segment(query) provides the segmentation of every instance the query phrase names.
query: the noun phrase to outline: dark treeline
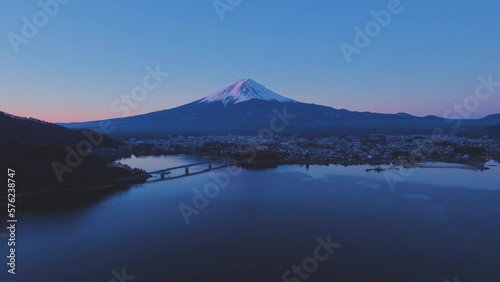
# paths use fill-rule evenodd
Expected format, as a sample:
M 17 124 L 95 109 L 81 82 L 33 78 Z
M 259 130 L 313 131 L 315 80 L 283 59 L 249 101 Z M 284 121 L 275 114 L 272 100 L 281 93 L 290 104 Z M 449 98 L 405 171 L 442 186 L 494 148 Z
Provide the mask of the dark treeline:
M 100 136 L 99 141 L 91 150 L 103 147 L 115 147 L 122 143 L 101 135 L 94 132 L 70 130 L 60 126 L 33 119 L 20 118 L 0 112 L 0 166 L 6 176 L 8 168 L 16 170 L 16 193 L 20 195 L 37 191 L 61 191 L 65 189 L 86 187 L 104 184 L 111 181 L 133 175 L 135 171 L 109 166 L 107 161 L 92 153 L 78 156 L 82 159 L 74 167 L 69 165 L 67 159 L 70 150 L 77 151 L 77 147 L 81 142 L 88 141 L 89 135 Z M 53 163 L 57 163 L 70 169 L 58 177 Z M 6 189 L 1 189 L 0 194 L 7 194 Z

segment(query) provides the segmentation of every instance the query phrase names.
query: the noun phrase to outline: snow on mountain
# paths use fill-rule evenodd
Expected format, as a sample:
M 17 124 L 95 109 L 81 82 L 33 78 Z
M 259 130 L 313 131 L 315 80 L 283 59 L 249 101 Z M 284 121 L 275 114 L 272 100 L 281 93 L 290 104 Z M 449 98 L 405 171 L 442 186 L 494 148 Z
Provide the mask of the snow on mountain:
M 441 118 L 433 117 L 417 117 L 405 114 L 381 114 L 366 112 L 355 112 L 318 105 L 298 102 L 280 95 L 249 79 L 239 80 L 225 88 L 200 100 L 174 108 L 131 117 L 109 120 L 116 127 L 111 136 L 120 137 L 143 137 L 173 135 L 222 135 L 229 134 L 252 135 L 276 122 L 276 118 L 281 119 L 293 116 L 293 122 L 289 123 L 281 134 L 324 135 L 359 134 L 375 133 L 380 134 L 395 134 L 410 133 L 420 134 L 431 131 L 435 128 L 447 128 L 448 121 Z M 499 117 L 491 116 L 480 120 L 464 120 L 464 128 L 497 125 Z M 72 129 L 85 129 L 102 130 L 101 125 L 106 121 L 94 121 L 92 122 L 60 124 Z M 0 127 L 0 136 L 2 131 Z
M 284 103 L 287 102 L 296 103 L 296 101 L 282 96 L 272 91 L 260 84 L 256 82 L 251 79 L 242 79 L 237 81 L 229 86 L 210 95 L 198 101 L 199 104 L 206 103 L 211 103 L 222 102 L 226 106 L 229 104 L 236 104 L 255 99 L 270 101 L 276 101 Z

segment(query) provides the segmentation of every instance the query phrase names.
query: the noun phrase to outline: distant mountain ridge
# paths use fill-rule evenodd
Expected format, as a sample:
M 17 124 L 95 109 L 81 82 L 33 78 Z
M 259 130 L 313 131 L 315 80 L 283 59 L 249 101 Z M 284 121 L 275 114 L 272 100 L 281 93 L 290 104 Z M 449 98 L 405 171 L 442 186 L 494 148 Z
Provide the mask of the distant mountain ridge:
M 360 134 L 378 133 L 387 134 L 431 133 L 435 128 L 441 128 L 446 132 L 454 125 L 454 121 L 433 116 L 423 117 L 417 117 L 405 113 L 393 114 L 382 114 L 367 112 L 356 112 L 324 106 L 299 102 L 276 93 L 250 79 L 239 80 L 225 88 L 201 99 L 179 107 L 121 119 L 110 119 L 116 129 L 109 135 L 116 137 L 133 137 L 160 136 L 180 134 L 187 135 L 232 134 L 255 135 L 264 128 L 269 128 L 277 110 L 282 115 L 287 114 L 295 116 L 279 133 L 286 134 L 319 135 Z M 500 124 L 500 114 L 477 120 L 463 120 L 459 130 L 466 130 L 479 127 Z M 60 124 L 69 128 L 78 129 L 86 128 L 99 130 L 100 121 L 89 122 Z
M 16 116 L 0 111 L 0 150 L 10 150 L 14 147 L 36 146 L 69 145 L 74 145 L 82 140 L 86 139 L 81 132 L 73 130 L 54 124 L 32 118 L 25 118 Z M 112 145 L 117 141 L 115 141 L 104 136 L 103 145 Z
M 495 123 L 496 122 L 497 124 L 499 120 L 500 122 L 500 114 L 493 114 L 482 118 L 481 120 L 486 121 L 491 121 Z

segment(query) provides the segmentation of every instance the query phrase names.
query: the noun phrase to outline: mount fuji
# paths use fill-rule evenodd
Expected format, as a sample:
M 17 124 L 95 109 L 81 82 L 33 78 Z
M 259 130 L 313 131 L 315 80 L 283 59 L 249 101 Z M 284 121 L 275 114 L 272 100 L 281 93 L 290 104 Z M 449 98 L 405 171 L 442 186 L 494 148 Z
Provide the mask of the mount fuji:
M 99 130 L 104 122 L 112 122 L 113 131 L 107 134 L 113 137 L 153 137 L 171 135 L 195 135 L 228 134 L 257 135 L 263 128 L 270 128 L 272 119 L 285 116 L 291 118 L 284 122 L 285 127 L 279 133 L 284 134 L 321 135 L 358 134 L 379 133 L 388 134 L 431 133 L 433 129 L 440 128 L 446 131 L 456 123 L 434 116 L 418 117 L 403 113 L 397 114 L 382 114 L 367 112 L 356 112 L 324 106 L 299 102 L 276 93 L 251 79 L 241 79 L 218 91 L 201 99 L 179 107 L 126 118 L 88 122 L 59 124 L 72 129 L 86 129 Z M 500 124 L 500 115 L 494 115 L 478 120 L 463 120 L 460 128 L 464 130 Z M 282 123 L 276 126 L 283 128 Z
M 198 101 L 200 103 L 211 103 L 222 102 L 225 106 L 245 102 L 250 100 L 254 100 L 272 101 L 284 103 L 296 103 L 296 101 L 282 96 L 257 83 L 251 79 L 242 79 L 237 81 L 229 86 L 221 90 Z

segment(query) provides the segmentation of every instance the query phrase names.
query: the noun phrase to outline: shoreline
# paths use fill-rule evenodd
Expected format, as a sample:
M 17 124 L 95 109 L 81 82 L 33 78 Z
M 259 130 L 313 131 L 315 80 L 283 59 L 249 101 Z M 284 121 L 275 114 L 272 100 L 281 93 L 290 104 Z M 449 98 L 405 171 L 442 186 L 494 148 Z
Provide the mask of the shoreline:
M 257 160 L 250 162 L 243 160 L 232 159 L 228 158 L 228 164 L 250 170 L 272 169 L 281 166 L 295 165 L 302 166 L 370 166 L 372 168 L 365 168 L 366 172 L 374 171 L 378 173 L 391 170 L 398 170 L 402 168 L 441 169 L 453 169 L 482 171 L 491 169 L 485 164 L 490 160 L 499 163 L 494 159 L 480 160 L 466 162 L 454 160 L 430 159 L 422 163 L 408 163 L 401 160 L 377 160 L 349 162 L 347 161 L 322 161 L 288 160 Z M 32 205 L 27 209 L 36 209 L 52 203 L 56 206 L 62 205 L 62 202 L 70 200 L 68 204 L 75 202 L 83 202 L 88 198 L 102 197 L 110 193 L 124 191 L 128 189 L 135 184 L 147 183 L 147 180 L 152 176 L 148 173 L 142 173 L 92 186 L 71 188 L 60 190 L 46 190 L 23 194 L 19 194 L 17 199 L 20 205 Z M 195 154 L 186 154 L 203 158 L 215 158 L 220 159 L 221 157 L 210 156 Z M 136 157 L 162 156 L 166 157 L 175 155 L 145 155 Z M 6 206 L 7 202 L 0 202 L 0 206 Z M 427 163 L 437 163 L 440 165 L 432 165 Z
M 145 183 L 150 176 L 151 175 L 145 173 L 134 175 L 124 178 L 117 179 L 103 183 L 90 186 L 59 189 L 49 189 L 33 192 L 29 192 L 22 194 L 17 194 L 17 198 L 16 201 L 18 205 L 34 204 L 35 206 L 28 208 L 33 209 L 51 199 L 54 201 L 63 200 L 82 200 L 73 196 L 85 194 L 87 196 L 101 196 L 111 192 L 123 190 L 133 184 Z M 0 202 L 0 207 L 7 206 L 8 202 Z
M 455 169 L 478 170 L 487 170 L 490 168 L 485 164 L 489 161 L 493 161 L 500 163 L 496 160 L 492 158 L 486 158 L 484 159 L 476 159 L 468 161 L 460 160 L 432 159 L 427 159 L 423 162 L 415 162 L 411 163 L 404 159 L 400 159 L 382 160 L 378 159 L 358 161 L 323 161 L 301 160 L 255 160 L 251 162 L 247 162 L 244 160 L 233 160 L 236 165 L 246 168 L 256 168 L 260 167 L 264 168 L 269 167 L 275 167 L 284 165 L 327 166 L 333 165 L 348 166 L 372 166 L 376 167 L 385 166 L 408 168 L 428 168 Z M 221 157 L 193 155 L 198 157 L 219 158 Z M 442 165 L 430 165 L 430 163 L 437 163 Z

